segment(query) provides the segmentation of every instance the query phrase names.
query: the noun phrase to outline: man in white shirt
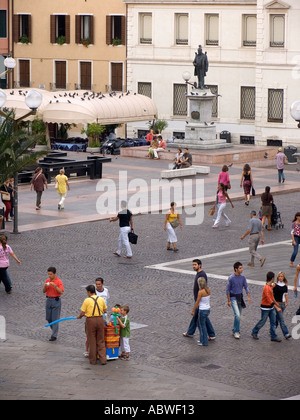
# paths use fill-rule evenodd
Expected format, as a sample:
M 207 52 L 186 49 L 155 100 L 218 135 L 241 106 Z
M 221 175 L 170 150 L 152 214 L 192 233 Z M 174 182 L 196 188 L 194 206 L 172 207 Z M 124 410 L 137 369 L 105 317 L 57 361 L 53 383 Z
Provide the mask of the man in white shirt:
M 278 152 L 275 157 L 277 166 L 278 174 L 278 182 L 281 183 L 281 182 L 284 183 L 285 181 L 284 171 L 284 167 L 287 157 L 282 151 L 282 149 L 280 146 L 278 149 Z
M 153 148 L 154 159 L 159 159 L 158 154 L 159 151 L 164 151 L 166 147 L 166 143 L 163 139 L 162 136 L 158 136 L 158 142 L 159 140 L 158 148 L 154 149 Z
M 95 280 L 96 290 L 96 295 L 103 298 L 104 299 L 106 304 L 110 296 L 107 288 L 103 286 L 104 282 L 104 280 L 100 277 Z

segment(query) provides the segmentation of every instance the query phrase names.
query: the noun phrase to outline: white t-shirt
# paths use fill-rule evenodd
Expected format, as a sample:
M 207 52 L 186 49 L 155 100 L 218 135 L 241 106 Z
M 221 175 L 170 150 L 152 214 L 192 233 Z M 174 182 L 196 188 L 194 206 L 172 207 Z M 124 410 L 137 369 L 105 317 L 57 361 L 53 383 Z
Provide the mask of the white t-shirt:
M 105 287 L 104 287 L 102 292 L 99 292 L 96 288 L 96 295 L 103 298 L 105 301 L 107 305 L 107 302 L 110 296 L 107 288 Z

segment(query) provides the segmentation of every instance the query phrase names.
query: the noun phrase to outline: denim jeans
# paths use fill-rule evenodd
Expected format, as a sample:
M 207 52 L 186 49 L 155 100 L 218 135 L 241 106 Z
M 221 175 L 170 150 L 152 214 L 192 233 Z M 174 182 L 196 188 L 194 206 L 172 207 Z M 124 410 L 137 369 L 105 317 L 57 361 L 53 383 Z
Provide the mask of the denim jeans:
M 280 303 L 279 306 L 281 310 L 281 312 L 276 311 L 276 328 L 280 325 L 282 332 L 285 337 L 290 334 L 284 320 L 283 313 L 285 309 L 285 305 L 284 303 Z
M 278 182 L 281 183 L 281 180 L 285 180 L 285 175 L 284 177 L 283 169 L 278 169 Z
M 195 310 L 194 314 L 190 322 L 189 327 L 187 331 L 187 334 L 190 335 L 194 335 L 195 332 L 198 324 L 198 319 L 199 311 L 197 310 Z
M 270 319 L 270 331 L 271 339 L 275 339 L 277 338 L 276 331 L 276 315 L 274 307 L 273 309 L 269 310 L 262 310 L 261 308 L 261 319 L 256 325 L 253 329 L 252 332 L 253 335 L 257 335 L 259 331 L 265 324 L 268 318 Z
M 215 332 L 213 327 L 209 318 L 210 310 L 199 310 L 198 325 L 198 326 L 200 333 L 200 341 L 202 345 L 207 346 L 208 344 L 208 336 L 211 337 L 215 337 Z
M 232 307 L 234 314 L 234 318 L 233 333 L 237 332 L 238 334 L 240 331 L 240 321 L 242 313 L 242 307 L 240 303 L 239 305 L 235 297 L 232 297 L 230 298 Z
M 291 262 L 294 262 L 298 253 L 298 249 L 300 244 L 300 236 L 296 236 L 295 234 L 294 239 L 296 243 L 296 245 L 293 245 L 293 252 L 291 258 Z

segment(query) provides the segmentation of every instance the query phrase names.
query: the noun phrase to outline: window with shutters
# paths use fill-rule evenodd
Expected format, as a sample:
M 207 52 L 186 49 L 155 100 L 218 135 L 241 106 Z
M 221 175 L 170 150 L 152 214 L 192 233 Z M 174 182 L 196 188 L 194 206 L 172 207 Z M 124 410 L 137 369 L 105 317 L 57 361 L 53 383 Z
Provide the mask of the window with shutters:
M 176 45 L 188 45 L 188 32 L 189 16 L 188 14 L 184 14 L 176 13 L 175 16 L 175 41 Z
M 243 46 L 248 46 L 255 47 L 256 45 L 257 22 L 257 20 L 256 15 L 243 15 Z
M 64 61 L 55 61 L 55 88 L 58 89 L 67 89 L 66 76 L 66 62 Z
M 50 18 L 50 42 L 54 44 L 55 43 L 61 44 L 65 43 L 69 44 L 70 42 L 70 16 L 68 15 L 51 15 Z
M 0 38 L 7 38 L 7 10 L 0 10 Z
M 111 63 L 111 90 L 114 91 L 123 91 L 123 63 Z
M 270 15 L 270 47 L 284 47 L 285 45 L 285 16 L 283 15 Z
M 140 13 L 139 16 L 139 27 L 140 25 L 139 32 L 140 44 L 152 44 L 152 13 Z
M 255 118 L 255 87 L 241 87 L 241 101 L 240 118 L 243 119 L 254 120 Z
M 152 84 L 148 82 L 138 82 L 138 94 L 140 94 L 146 96 L 150 98 L 152 97 Z
M 77 15 L 75 18 L 75 43 L 80 44 L 88 45 L 90 44 L 94 44 L 94 17 L 91 15 Z
M 92 63 L 90 62 L 80 62 L 80 87 L 78 88 L 85 90 L 92 90 Z
M 184 84 L 174 84 L 173 89 L 173 115 L 184 116 L 188 115 L 187 114 L 187 104 L 186 89 L 186 85 Z
M 217 14 L 207 14 L 206 16 L 205 14 L 206 34 L 206 45 L 217 46 L 219 45 L 219 15 Z
M 126 20 L 125 16 L 121 15 L 108 15 L 110 16 L 106 16 L 106 44 L 109 45 L 125 45 L 126 43 Z
M 283 89 L 268 89 L 268 122 L 282 123 L 283 121 L 283 109 L 284 97 L 284 93 Z
M 31 21 L 31 15 L 27 14 L 21 14 L 17 15 L 14 15 L 13 20 L 14 21 L 13 32 L 14 42 L 18 43 L 19 42 L 25 43 L 26 44 L 30 42 L 31 44 L 32 40 L 31 29 L 32 28 Z
M 19 84 L 18 82 L 19 87 L 30 87 L 30 62 L 31 61 L 27 60 L 20 59 L 19 61 L 18 59 L 19 75 Z

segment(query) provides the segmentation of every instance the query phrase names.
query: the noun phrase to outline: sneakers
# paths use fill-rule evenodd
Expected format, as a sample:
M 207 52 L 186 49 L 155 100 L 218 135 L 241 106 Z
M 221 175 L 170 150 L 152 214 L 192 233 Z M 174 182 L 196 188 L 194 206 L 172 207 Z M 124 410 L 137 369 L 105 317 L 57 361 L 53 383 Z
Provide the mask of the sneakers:
M 258 336 L 256 334 L 252 333 L 251 332 L 251 336 L 254 338 L 252 339 L 259 340 Z
M 250 261 L 247 265 L 251 267 L 254 267 L 255 266 L 254 263 L 251 262 Z
M 235 339 L 240 339 L 240 333 L 238 332 L 233 332 L 233 335 Z
M 186 332 L 182 334 L 184 335 L 182 336 L 192 338 L 193 336 L 194 335 L 190 335 Z
M 266 259 L 264 256 L 260 261 L 260 265 L 262 268 L 264 264 Z

